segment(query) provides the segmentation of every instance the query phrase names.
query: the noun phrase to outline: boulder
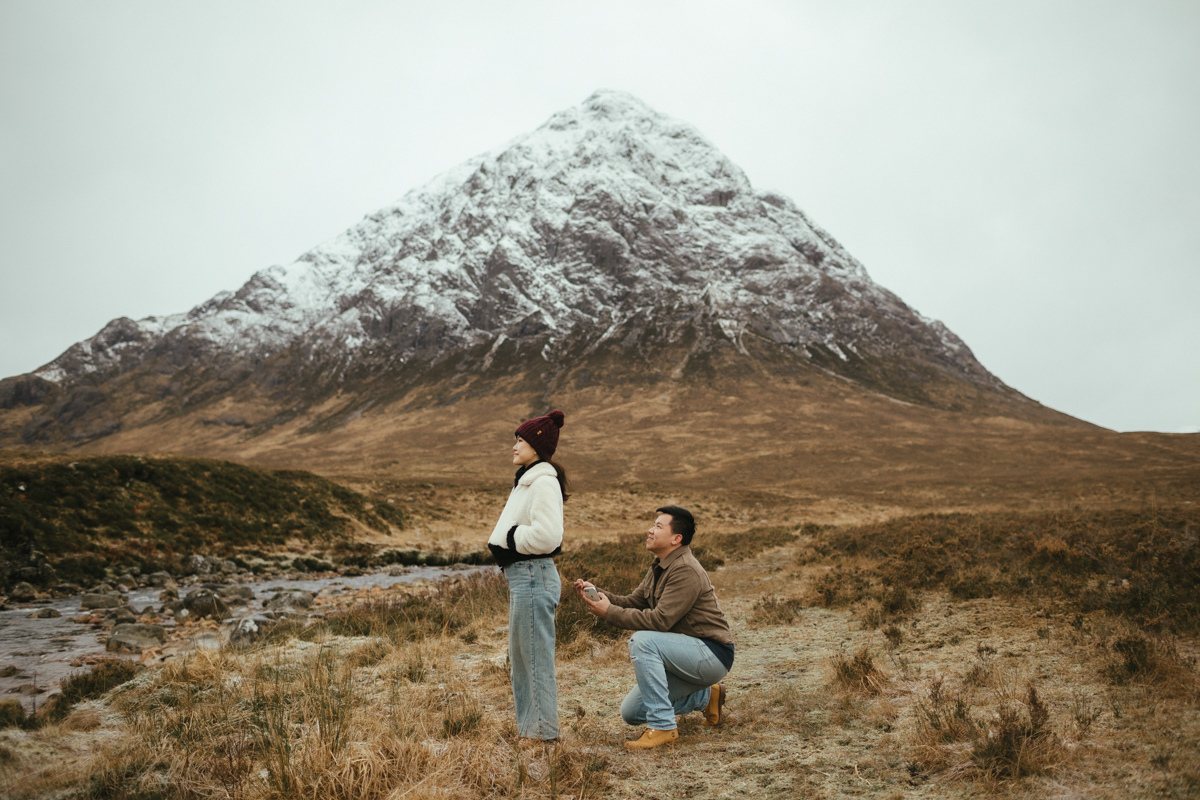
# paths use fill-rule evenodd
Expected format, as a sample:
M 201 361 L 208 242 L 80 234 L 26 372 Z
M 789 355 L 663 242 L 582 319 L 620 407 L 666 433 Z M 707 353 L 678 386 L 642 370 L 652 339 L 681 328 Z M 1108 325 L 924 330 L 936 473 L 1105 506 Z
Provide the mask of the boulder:
M 141 653 L 147 650 L 161 647 L 167 640 L 167 631 L 163 626 L 143 623 L 128 623 L 117 625 L 109 636 L 105 650 L 116 652 Z
M 115 591 L 114 586 L 110 584 L 101 582 L 87 591 L 88 593 L 99 594 L 110 594 Z
M 124 600 L 119 594 L 103 593 L 88 593 L 81 596 L 81 608 L 86 610 L 91 609 L 115 608 L 124 605 Z
M 179 595 L 176 587 L 173 585 L 169 588 L 165 588 L 159 593 L 158 598 L 160 602 L 164 602 L 178 599 Z
M 0 668 L 0 678 L 14 677 L 18 672 L 18 668 L 14 665 L 7 665 Z
M 182 601 L 182 610 L 187 610 L 189 618 L 211 617 L 217 619 L 223 619 L 229 615 L 229 605 L 211 590 L 202 588 L 191 591 Z
M 35 619 L 44 619 L 61 617 L 61 613 L 56 609 L 50 607 L 46 607 L 37 610 L 30 614 L 28 618 Z
M 10 599 L 19 602 L 27 602 L 35 599 L 37 595 L 37 591 L 30 583 L 22 581 L 14 585 L 10 593 Z
M 51 592 L 54 597 L 67 597 L 81 593 L 81 587 L 75 584 L 63 582 L 58 584 L 52 588 Z
M 279 592 L 264 604 L 264 608 L 272 610 L 307 609 L 313 605 L 313 595 L 307 591 L 292 589 Z

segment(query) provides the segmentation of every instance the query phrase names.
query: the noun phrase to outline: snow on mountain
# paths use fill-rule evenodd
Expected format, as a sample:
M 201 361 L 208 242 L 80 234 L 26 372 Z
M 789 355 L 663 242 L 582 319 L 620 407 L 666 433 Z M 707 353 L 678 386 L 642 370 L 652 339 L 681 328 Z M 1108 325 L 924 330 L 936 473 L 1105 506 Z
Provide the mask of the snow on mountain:
M 628 94 L 603 90 L 495 151 L 471 158 L 285 266 L 263 269 L 236 292 L 223 292 L 185 314 L 112 322 L 90 340 L 78 343 L 35 375 L 68 385 L 84 375 L 125 373 L 151 358 L 181 368 L 198 359 L 219 362 L 291 351 L 317 361 L 348 363 L 367 357 L 394 366 L 415 360 L 432 362 L 461 347 L 493 343 L 479 368 L 483 370 L 502 341 L 534 332 L 546 339 L 540 355 L 552 363 L 569 335 L 584 333 L 597 345 L 631 319 L 665 313 L 704 316 L 739 350 L 747 333 L 806 354 L 820 349 L 845 361 L 854 355 L 906 353 L 975 383 L 1000 386 L 956 336 L 938 322 L 923 318 L 869 278 L 862 265 L 784 196 L 754 190 L 744 174 L 691 126 L 658 113 Z

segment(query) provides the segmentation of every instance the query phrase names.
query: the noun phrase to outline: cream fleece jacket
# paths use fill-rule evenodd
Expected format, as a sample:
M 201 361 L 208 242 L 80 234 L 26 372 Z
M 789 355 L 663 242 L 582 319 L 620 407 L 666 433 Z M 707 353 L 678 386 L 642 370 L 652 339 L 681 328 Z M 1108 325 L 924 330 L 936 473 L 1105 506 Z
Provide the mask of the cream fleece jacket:
M 488 543 L 508 550 L 507 533 L 513 525 L 517 526 L 514 538 L 517 553 L 527 555 L 546 554 L 552 552 L 562 544 L 564 527 L 562 494 L 555 469 L 549 463 L 539 462 L 530 467 L 521 477 L 512 490 Z

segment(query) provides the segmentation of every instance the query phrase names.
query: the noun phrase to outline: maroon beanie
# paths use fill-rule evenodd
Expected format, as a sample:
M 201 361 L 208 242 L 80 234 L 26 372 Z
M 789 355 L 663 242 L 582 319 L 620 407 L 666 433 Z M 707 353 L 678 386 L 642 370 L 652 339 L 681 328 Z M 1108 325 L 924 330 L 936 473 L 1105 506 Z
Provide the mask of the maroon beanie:
M 564 424 L 564 413 L 559 410 L 554 410 L 545 416 L 529 419 L 524 422 L 516 429 L 515 434 L 531 445 L 541 458 L 545 460 L 551 459 L 557 447 L 559 436 L 559 430 Z

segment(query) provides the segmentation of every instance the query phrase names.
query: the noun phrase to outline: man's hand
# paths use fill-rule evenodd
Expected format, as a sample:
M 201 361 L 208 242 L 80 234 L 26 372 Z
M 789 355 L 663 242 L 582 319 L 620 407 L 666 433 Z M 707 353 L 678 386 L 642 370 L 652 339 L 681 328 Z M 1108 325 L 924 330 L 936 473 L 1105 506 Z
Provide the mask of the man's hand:
M 581 579 L 577 579 L 574 583 L 577 592 L 588 608 L 589 613 L 601 618 L 605 617 L 607 611 L 611 604 L 607 597 L 604 593 L 599 592 L 599 600 L 593 601 L 587 597 L 584 591 L 585 587 L 594 587 L 594 585 Z

